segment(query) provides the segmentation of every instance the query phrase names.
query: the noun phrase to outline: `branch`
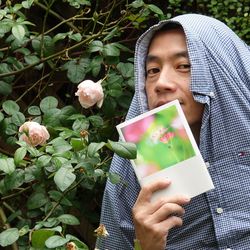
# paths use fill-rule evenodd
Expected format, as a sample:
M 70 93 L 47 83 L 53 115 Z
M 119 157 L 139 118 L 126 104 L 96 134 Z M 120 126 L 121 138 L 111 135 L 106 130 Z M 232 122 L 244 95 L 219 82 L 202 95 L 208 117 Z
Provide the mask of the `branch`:
M 59 14 L 54 11 L 50 9 L 49 12 L 50 14 L 54 16 L 58 19 L 64 22 L 65 20 L 64 18 L 59 15 Z M 70 22 L 66 22 L 67 25 L 77 32 L 80 33 L 80 30 Z M 47 11 L 48 8 L 44 5 L 38 2 L 38 0 L 34 1 L 35 4 L 40 7 L 46 11 Z
M 85 178 L 85 176 L 83 176 L 77 183 L 70 188 L 69 188 L 65 191 L 64 191 L 62 196 L 52 208 L 47 215 L 43 220 L 44 221 L 46 221 L 51 215 L 60 203 L 67 193 L 68 193 L 76 188 Z
M 100 36 L 101 32 L 98 32 L 97 34 L 90 36 L 92 37 L 87 38 L 84 40 L 70 47 L 56 53 L 45 58 L 43 58 L 37 62 L 29 65 L 28 66 L 23 68 L 20 70 L 10 72 L 6 73 L 0 74 L 0 78 L 3 77 L 14 75 L 18 74 L 27 70 L 35 66 L 52 59 L 63 54 L 67 51 L 73 50 L 74 49 L 80 46 L 89 42 L 93 39 Z
M 29 186 L 16 193 L 14 193 L 12 194 L 1 198 L 1 201 L 4 201 L 15 197 L 18 196 L 23 193 L 30 189 L 32 186 Z

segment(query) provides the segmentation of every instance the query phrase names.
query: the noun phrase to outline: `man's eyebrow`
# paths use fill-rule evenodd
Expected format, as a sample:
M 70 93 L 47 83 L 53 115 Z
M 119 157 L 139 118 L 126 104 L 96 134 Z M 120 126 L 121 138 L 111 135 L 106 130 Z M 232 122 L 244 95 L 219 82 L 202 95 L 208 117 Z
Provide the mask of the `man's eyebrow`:
M 177 59 L 183 57 L 188 59 L 189 58 L 188 53 L 185 49 L 184 51 L 177 52 L 172 54 L 170 57 L 170 58 L 175 59 Z M 158 60 L 159 59 L 158 56 L 153 55 L 149 54 L 148 54 L 146 58 L 146 63 L 147 63 Z

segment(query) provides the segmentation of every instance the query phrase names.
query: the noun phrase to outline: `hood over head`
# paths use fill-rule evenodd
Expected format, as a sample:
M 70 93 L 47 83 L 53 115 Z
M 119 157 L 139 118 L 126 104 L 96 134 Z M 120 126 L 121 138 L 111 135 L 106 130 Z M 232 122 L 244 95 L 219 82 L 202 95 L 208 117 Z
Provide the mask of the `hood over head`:
M 203 142 L 205 136 L 214 136 L 223 137 L 223 142 L 227 136 L 224 133 L 231 133 L 232 128 L 235 129 L 234 124 L 239 128 L 241 123 L 246 128 L 245 117 L 242 112 L 247 112 L 250 118 L 250 48 L 229 28 L 223 23 L 211 17 L 197 14 L 185 14 L 168 20 L 162 21 L 148 29 L 137 41 L 135 55 L 135 93 L 127 118 L 130 119 L 148 110 L 147 97 L 145 91 L 145 63 L 149 45 L 152 38 L 155 32 L 165 26 L 175 23 L 179 25 L 183 28 L 186 38 L 188 52 L 191 65 L 191 76 L 190 89 L 196 101 L 205 104 L 205 108 L 203 118 L 201 143 L 200 148 L 204 151 L 207 146 Z M 232 111 L 235 115 L 235 121 L 232 121 Z M 232 141 L 236 148 L 238 147 L 237 142 Z M 221 129 L 217 128 L 223 121 Z M 215 131 L 210 130 L 215 125 Z M 233 125 L 229 130 L 229 123 Z M 220 133 L 222 128 L 225 132 Z M 203 156 L 206 156 L 203 151 Z M 246 131 L 250 130 L 248 127 Z

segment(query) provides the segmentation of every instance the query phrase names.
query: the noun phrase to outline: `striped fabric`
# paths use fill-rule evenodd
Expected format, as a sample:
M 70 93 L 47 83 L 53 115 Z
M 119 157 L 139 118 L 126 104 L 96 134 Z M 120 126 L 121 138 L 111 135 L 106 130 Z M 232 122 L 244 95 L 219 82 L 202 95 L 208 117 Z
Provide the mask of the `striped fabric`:
M 127 116 L 128 120 L 148 110 L 144 87 L 145 77 L 144 72 L 145 58 L 149 42 L 155 30 L 170 22 L 178 22 L 183 28 L 186 35 L 188 50 L 191 63 L 191 79 L 190 88 L 193 93 L 195 100 L 205 104 L 205 109 L 202 121 L 200 140 L 200 151 L 208 165 L 208 169 L 215 185 L 215 189 L 192 199 L 191 203 L 185 207 L 184 223 L 182 227 L 170 231 L 167 243 L 167 250 L 192 249 L 237 249 L 241 250 L 250 249 L 250 48 L 242 41 L 226 26 L 221 22 L 212 18 L 195 14 L 187 14 L 162 22 L 152 27 L 139 38 L 136 47 L 135 64 L 136 86 L 135 94 Z M 97 247 L 102 250 L 128 250 L 133 249 L 134 230 L 131 215 L 131 210 L 137 198 L 140 188 L 131 165 L 129 161 L 116 156 L 114 156 L 110 171 L 120 174 L 126 184 L 113 185 L 108 180 L 105 191 L 101 217 L 101 223 L 105 224 L 110 236 L 97 242 Z

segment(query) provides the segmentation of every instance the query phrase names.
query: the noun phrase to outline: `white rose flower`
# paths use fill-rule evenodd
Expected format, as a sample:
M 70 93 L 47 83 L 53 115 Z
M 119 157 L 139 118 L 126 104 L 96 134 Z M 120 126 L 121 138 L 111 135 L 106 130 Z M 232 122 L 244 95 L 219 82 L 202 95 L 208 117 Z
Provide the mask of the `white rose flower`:
M 94 106 L 96 103 L 99 108 L 102 106 L 103 102 L 104 95 L 102 86 L 101 84 L 102 80 L 97 81 L 99 82 L 94 82 L 91 80 L 85 80 L 78 85 L 78 89 L 76 93 L 74 94 L 79 97 L 78 98 L 80 103 L 83 108 L 88 108 Z
M 48 140 L 50 136 L 45 126 L 39 124 L 39 123 L 31 121 L 27 122 L 24 123 L 24 124 L 20 126 L 19 131 L 20 132 L 22 133 L 20 137 L 20 140 L 24 141 L 28 144 L 32 146 L 42 145 L 46 143 L 46 140 Z

